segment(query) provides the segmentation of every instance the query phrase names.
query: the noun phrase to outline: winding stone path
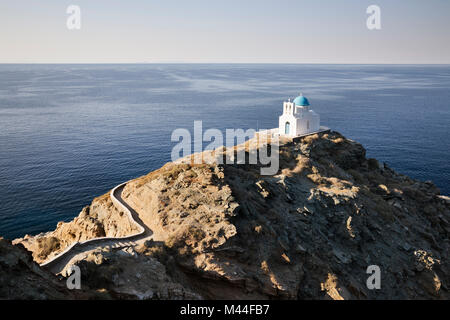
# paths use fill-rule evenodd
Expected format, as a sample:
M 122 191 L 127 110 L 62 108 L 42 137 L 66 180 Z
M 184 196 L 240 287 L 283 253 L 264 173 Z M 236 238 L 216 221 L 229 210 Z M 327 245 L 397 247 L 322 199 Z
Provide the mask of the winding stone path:
M 42 267 L 50 271 L 55 274 L 61 273 L 64 269 L 72 260 L 76 260 L 86 252 L 101 247 L 119 248 L 133 246 L 152 238 L 153 233 L 142 221 L 136 211 L 132 208 L 123 200 L 122 195 L 123 190 L 127 182 L 125 182 L 117 186 L 111 190 L 110 195 L 112 202 L 118 210 L 123 211 L 129 216 L 130 220 L 136 224 L 139 230 L 136 234 L 124 237 L 106 237 L 96 238 L 80 242 L 76 242 L 67 248 L 62 252 L 48 261 L 39 265 Z

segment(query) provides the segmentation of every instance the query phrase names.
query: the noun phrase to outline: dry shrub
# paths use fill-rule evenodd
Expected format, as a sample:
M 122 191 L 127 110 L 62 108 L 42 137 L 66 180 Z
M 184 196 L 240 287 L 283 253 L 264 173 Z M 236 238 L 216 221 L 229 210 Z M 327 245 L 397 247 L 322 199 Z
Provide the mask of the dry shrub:
M 340 144 L 345 142 L 345 139 L 341 137 L 334 139 L 331 141 L 336 144 Z
M 368 206 L 369 210 L 375 211 L 378 214 L 383 217 L 386 221 L 390 222 L 394 221 L 394 216 L 393 211 L 390 205 L 381 197 L 372 193 L 369 191 L 365 189 L 363 189 L 363 193 L 368 194 L 372 201 L 368 202 Z
M 319 136 L 318 134 L 313 134 L 315 135 L 310 135 L 303 138 L 302 141 L 303 143 L 310 144 L 317 140 L 318 140 Z
M 177 248 L 197 242 L 201 241 L 205 236 L 205 232 L 200 228 L 196 226 L 191 225 L 186 227 L 182 230 L 175 233 L 168 237 L 165 243 L 169 248 Z
M 379 169 L 379 163 L 376 159 L 372 158 L 370 158 L 367 160 L 368 164 L 369 170 L 375 170 Z
M 168 252 L 166 247 L 162 245 L 156 245 L 151 247 L 150 247 L 145 250 L 145 255 L 152 257 L 156 259 L 161 262 L 164 262 L 168 260 L 169 256 Z
M 385 218 L 386 220 L 390 222 L 394 221 L 394 215 L 391 207 L 383 200 L 378 200 L 377 202 L 376 200 L 376 205 L 375 210 Z
M 38 241 L 38 246 L 40 250 L 38 257 L 43 260 L 50 254 L 60 248 L 60 241 L 55 237 L 51 236 L 51 237 L 40 238 Z
M 317 185 L 326 185 L 328 181 L 327 180 L 327 179 L 323 177 L 319 174 L 315 173 L 311 173 L 313 174 L 308 174 L 307 177 L 308 178 L 314 183 Z
M 354 181 L 358 184 L 364 184 L 365 182 L 364 176 L 360 173 L 357 171 L 353 169 L 348 169 L 347 172 L 353 177 Z

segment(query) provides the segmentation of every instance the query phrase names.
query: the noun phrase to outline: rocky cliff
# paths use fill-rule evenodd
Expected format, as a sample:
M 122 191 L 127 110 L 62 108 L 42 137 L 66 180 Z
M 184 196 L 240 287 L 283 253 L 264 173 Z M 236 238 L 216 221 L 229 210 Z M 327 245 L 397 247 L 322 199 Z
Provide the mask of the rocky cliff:
M 55 230 L 33 236 L 27 235 L 22 238 L 14 240 L 13 244 L 21 243 L 22 245 L 33 253 L 33 259 L 38 263 L 42 263 L 60 253 L 74 242 L 87 240 L 100 237 L 121 237 L 132 234 L 137 233 L 136 225 L 132 223 L 124 213 L 117 210 L 111 200 L 108 193 L 93 200 L 92 204 L 83 208 L 78 217 L 69 222 L 59 222 Z
M 278 299 L 448 299 L 450 269 L 448 264 L 450 207 L 449 198 L 440 195 L 438 189 L 430 182 L 420 182 L 399 174 L 374 159 L 367 159 L 363 146 L 335 132 L 311 135 L 296 141 L 286 141 L 280 147 L 280 170 L 276 176 L 260 176 L 260 165 L 169 163 L 157 170 L 128 183 L 121 197 L 138 212 L 140 218 L 154 233 L 153 240 L 123 248 L 99 248 L 85 253 L 74 262 L 82 269 L 82 283 L 91 290 L 102 290 L 123 297 L 149 299 L 212 298 L 243 299 L 247 298 Z M 113 206 L 106 194 L 96 199 L 71 222 L 59 224 L 55 231 L 14 240 L 29 249 L 38 263 L 53 256 L 75 241 L 104 236 L 121 236 L 134 233 L 133 224 Z M 369 290 L 366 285 L 368 265 L 378 265 L 381 271 L 381 289 Z
M 98 296 L 93 292 L 82 290 L 78 290 L 72 291 L 67 288 L 65 282 L 58 278 L 54 275 L 40 268 L 38 264 L 34 262 L 29 252 L 21 245 L 12 245 L 10 241 L 0 238 L 0 299 L 77 299 L 104 298 L 108 297 L 98 292 Z

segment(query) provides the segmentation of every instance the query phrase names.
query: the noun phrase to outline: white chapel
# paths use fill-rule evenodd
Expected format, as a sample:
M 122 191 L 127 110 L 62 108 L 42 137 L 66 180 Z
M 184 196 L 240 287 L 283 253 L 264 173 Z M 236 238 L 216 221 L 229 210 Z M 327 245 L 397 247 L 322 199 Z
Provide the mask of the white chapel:
M 282 136 L 287 136 L 294 137 L 311 133 L 320 131 L 320 116 L 310 108 L 310 104 L 307 98 L 300 94 L 291 102 L 290 100 L 283 102 L 283 114 L 279 118 L 279 123 L 278 134 Z

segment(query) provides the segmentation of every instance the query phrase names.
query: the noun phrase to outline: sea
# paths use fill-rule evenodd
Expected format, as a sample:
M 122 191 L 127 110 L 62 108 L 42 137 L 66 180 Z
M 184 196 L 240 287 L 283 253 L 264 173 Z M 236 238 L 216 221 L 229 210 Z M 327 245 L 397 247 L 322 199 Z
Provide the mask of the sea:
M 172 149 L 177 142 L 171 141 L 172 132 L 179 127 L 193 131 L 194 121 L 201 120 L 204 129 L 267 129 L 277 127 L 283 101 L 297 96 L 300 92 L 309 99 L 312 108 L 320 115 L 322 124 L 364 145 L 368 157 L 376 158 L 401 173 L 422 181 L 431 180 L 440 188 L 442 194 L 450 195 L 450 65 L 336 65 L 271 64 L 0 64 L 0 236 L 11 239 L 54 229 L 59 221 L 70 221 L 95 197 L 105 193 L 118 184 L 157 169 L 169 160 Z

